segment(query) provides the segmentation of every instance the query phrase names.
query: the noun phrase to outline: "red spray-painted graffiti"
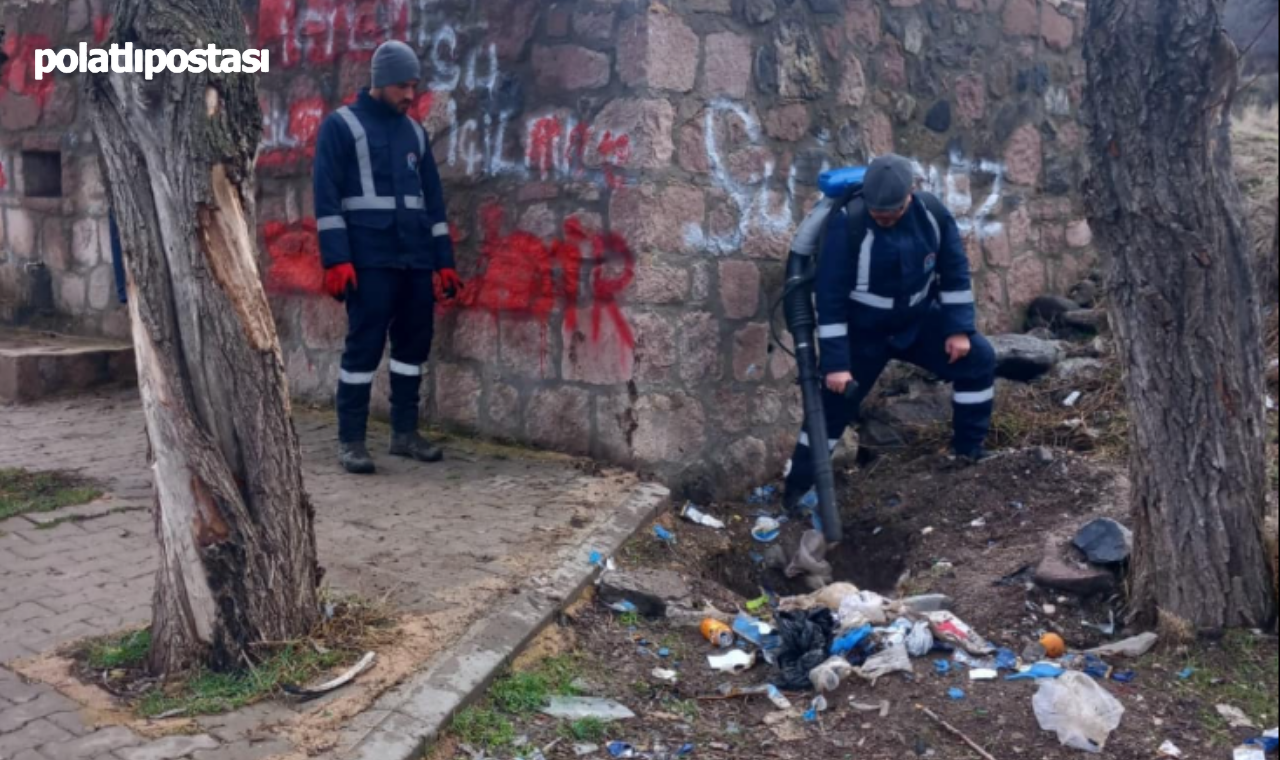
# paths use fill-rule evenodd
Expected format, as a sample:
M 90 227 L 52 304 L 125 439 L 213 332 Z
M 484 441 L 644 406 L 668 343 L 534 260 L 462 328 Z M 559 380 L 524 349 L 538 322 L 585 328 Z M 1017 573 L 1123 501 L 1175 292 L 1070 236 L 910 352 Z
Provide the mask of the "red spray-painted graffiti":
M 531 122 L 528 129 L 527 164 L 529 169 L 540 174 L 543 180 L 553 175 L 579 178 L 585 175 L 589 148 L 593 137 L 591 125 L 583 123 L 567 125 L 555 116 L 546 116 Z M 605 131 L 596 145 L 606 185 L 612 189 L 619 189 L 624 183 L 617 171 L 631 160 L 630 136 L 623 135 L 615 137 L 611 132 Z
M 322 122 L 328 111 L 327 105 L 322 97 L 309 97 L 294 102 L 287 110 L 264 98 L 262 104 L 264 118 L 262 147 L 257 164 L 260 169 L 288 166 L 314 158 L 316 142 Z
M 321 65 L 333 63 L 341 58 L 364 60 L 371 58 L 378 45 L 390 39 L 407 40 L 410 27 L 410 9 L 408 0 L 364 0 L 360 2 L 343 2 L 339 0 L 311 0 L 300 10 L 298 0 L 262 0 L 259 6 L 256 37 L 259 46 L 272 51 L 274 60 L 283 68 L 292 68 L 302 64 Z
M 5 171 L 4 163 L 2 159 L 0 159 L 0 192 L 3 192 L 7 187 L 7 177 Z
M 612 325 L 624 354 L 635 349 L 634 333 L 621 308 L 620 297 L 635 279 L 635 258 L 624 238 L 613 232 L 589 234 L 578 219 L 570 218 L 564 223 L 562 240 L 544 241 L 524 230 L 503 234 L 504 211 L 494 203 L 481 208 L 481 222 L 484 239 L 481 248 L 480 273 L 469 286 L 460 303 L 460 307 L 530 318 L 544 325 L 557 307 L 564 307 L 565 328 L 570 332 L 578 329 L 583 260 L 588 255 L 592 267 L 590 278 L 591 341 L 600 342 L 606 318 Z
M 35 79 L 35 54 L 37 50 L 52 48 L 51 42 L 46 35 L 15 35 L 5 40 L 4 51 L 9 59 L 0 72 L 0 103 L 10 95 L 33 97 L 42 111 L 55 88 L 55 81 L 51 76 L 39 81 Z
M 268 221 L 262 225 L 269 264 L 264 284 L 269 292 L 284 294 L 322 294 L 323 271 L 320 256 L 316 220 L 308 218 L 292 224 L 279 221 Z

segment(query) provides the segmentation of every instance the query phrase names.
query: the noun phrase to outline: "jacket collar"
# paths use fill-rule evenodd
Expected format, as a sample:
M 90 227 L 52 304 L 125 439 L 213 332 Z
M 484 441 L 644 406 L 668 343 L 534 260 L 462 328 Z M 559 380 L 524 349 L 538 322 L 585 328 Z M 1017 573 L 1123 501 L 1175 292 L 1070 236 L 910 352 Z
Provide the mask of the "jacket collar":
M 370 92 L 370 88 L 365 88 L 360 91 L 358 98 L 358 103 L 362 109 L 372 116 L 379 118 L 388 119 L 397 118 L 403 116 L 399 112 L 372 96 Z

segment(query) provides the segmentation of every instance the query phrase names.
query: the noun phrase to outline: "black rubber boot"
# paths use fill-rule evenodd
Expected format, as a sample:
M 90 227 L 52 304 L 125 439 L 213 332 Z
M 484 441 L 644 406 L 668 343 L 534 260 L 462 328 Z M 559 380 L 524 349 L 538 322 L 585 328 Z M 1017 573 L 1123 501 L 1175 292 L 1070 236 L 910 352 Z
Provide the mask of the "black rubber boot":
M 370 475 L 376 473 L 376 466 L 364 443 L 340 443 L 339 460 L 342 467 L 350 474 L 363 475 Z
M 436 463 L 444 460 L 444 453 L 442 449 L 424 438 L 418 432 L 404 434 L 400 433 L 393 434 L 392 440 L 389 452 L 391 455 L 428 463 Z
M 977 466 L 995 458 L 995 455 L 983 448 L 978 448 L 976 450 L 956 455 L 956 461 L 963 466 Z

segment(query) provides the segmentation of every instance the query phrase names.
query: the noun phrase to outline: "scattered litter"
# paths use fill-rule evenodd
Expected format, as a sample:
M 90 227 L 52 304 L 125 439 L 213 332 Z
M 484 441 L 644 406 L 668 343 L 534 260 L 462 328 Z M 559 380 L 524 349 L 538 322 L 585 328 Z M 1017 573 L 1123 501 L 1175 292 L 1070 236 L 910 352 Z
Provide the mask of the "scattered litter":
M 708 661 L 711 668 L 717 672 L 725 674 L 739 675 L 752 669 L 757 663 L 756 655 L 747 653 L 740 650 L 736 650 L 717 656 L 709 656 Z
M 668 670 L 659 668 L 652 671 L 652 676 L 657 680 L 669 683 L 677 683 L 679 675 L 676 671 Z
M 573 749 L 575 756 L 581 758 L 596 754 L 600 751 L 600 746 L 593 744 L 578 744 L 573 746 Z
M 815 587 L 824 588 L 830 585 L 834 577 L 833 568 L 825 559 L 829 547 L 823 534 L 815 530 L 810 530 L 803 535 L 794 557 L 784 571 L 789 578 L 809 576 L 817 581 Z
M 725 523 L 704 513 L 692 503 L 688 503 L 681 511 L 681 517 L 689 522 L 716 530 L 724 530 L 726 526 Z
M 937 531 L 934 527 L 927 527 L 922 530 L 922 535 L 926 537 L 930 536 Z
M 758 542 L 763 543 L 771 543 L 777 540 L 781 532 L 781 523 L 776 519 L 769 517 L 760 517 L 752 531 L 753 538 Z
M 1123 671 L 1116 671 L 1111 673 L 1111 679 L 1117 683 L 1128 684 L 1134 683 L 1138 677 L 1136 672 L 1131 670 L 1127 670 Z
M 817 510 L 820 504 L 818 495 L 816 489 L 812 489 L 801 499 L 798 505 L 802 511 L 812 512 Z
M 1257 725 L 1240 709 L 1233 706 L 1222 704 L 1216 706 L 1217 713 L 1226 720 L 1232 728 L 1252 729 L 1257 730 Z
M 1062 668 L 1051 664 L 1043 663 L 1031 666 L 1016 674 L 1006 677 L 1007 681 L 1039 680 L 1052 679 L 1056 679 L 1061 677 L 1067 672 Z
M 791 711 L 793 707 L 789 700 L 774 686 L 770 684 L 764 684 L 753 687 L 740 687 L 729 684 L 722 684 L 718 690 L 718 697 L 711 699 L 730 699 L 757 696 L 765 696 L 779 711 Z
M 1043 606 L 1042 611 L 1047 617 L 1054 617 L 1057 613 L 1057 607 L 1051 604 L 1047 604 Z
M 631 745 L 621 742 L 613 742 L 608 745 L 608 751 L 611 757 L 616 758 L 633 758 L 637 757 L 635 749 Z
M 771 601 L 769 596 L 765 595 L 755 600 L 750 601 L 745 604 L 745 609 L 752 614 L 758 614 L 769 606 Z
M 1023 662 L 1032 663 L 1043 661 L 1048 656 L 1047 649 L 1038 641 L 1027 646 L 1024 650 L 1021 658 Z
M 1233 760 L 1266 760 L 1266 754 L 1260 747 L 1249 745 L 1245 745 L 1234 750 Z
M 867 624 L 878 626 L 886 625 L 889 621 L 888 609 L 890 602 L 874 592 L 856 592 L 843 598 L 837 606 L 838 616 L 842 623 L 847 625 L 851 621 L 861 619 Z
M 754 506 L 764 506 L 773 503 L 777 497 L 778 493 L 778 487 L 771 485 L 758 488 L 748 497 L 748 503 Z
M 904 610 L 918 615 L 933 612 L 950 611 L 954 605 L 954 599 L 944 594 L 929 594 L 909 598 L 902 600 L 901 604 Z
M 1083 397 L 1083 393 L 1079 391 L 1074 391 L 1063 402 L 1064 407 L 1069 408 L 1073 408 L 1077 406 L 1079 402 Z
M 896 673 L 914 674 L 911 659 L 904 644 L 888 648 L 869 659 L 862 667 L 855 670 L 858 675 L 871 683 L 873 688 L 881 678 Z
M 723 649 L 728 649 L 733 647 L 735 639 L 734 629 L 720 621 L 712 618 L 707 618 L 701 625 L 701 632 L 704 638 L 713 645 Z
M 639 611 L 637 606 L 631 602 L 626 600 L 606 606 L 611 610 L 620 614 L 638 614 Z
M 780 647 L 781 642 L 774 628 L 770 625 L 748 615 L 740 613 L 735 620 L 732 631 L 739 637 L 762 650 L 768 659 Z
M 589 559 L 589 563 L 593 566 L 598 567 L 607 571 L 612 571 L 616 570 L 616 564 L 612 557 L 605 557 L 602 553 L 595 551 L 590 554 Z
M 1165 758 L 1183 758 L 1185 753 L 1175 744 L 1171 741 L 1166 741 L 1161 746 L 1159 750 L 1159 756 Z
M 670 648 L 660 648 L 657 653 L 660 658 L 665 659 L 670 658 L 672 654 Z
M 805 713 L 803 717 L 806 722 L 811 723 L 817 722 L 818 717 L 821 713 L 826 712 L 829 706 L 825 696 L 818 696 L 811 704 L 810 709 Z
M 1117 621 L 1115 611 L 1111 609 L 1110 614 L 1110 622 L 1106 624 L 1095 624 L 1088 621 L 1082 621 L 1082 626 L 1097 631 L 1107 637 L 1114 637 L 1117 631 Z
M 781 677 L 773 683 L 780 688 L 790 691 L 804 691 L 811 688 L 810 673 L 829 659 L 831 648 L 835 635 L 835 620 L 830 610 L 824 607 L 808 612 L 791 612 L 779 613 L 777 621 L 780 638 L 780 646 L 777 659 Z
M 306 701 L 319 698 L 338 690 L 352 682 L 373 667 L 378 656 L 372 652 L 368 652 L 352 667 L 337 678 L 317 686 L 304 688 L 284 685 L 283 690 L 288 694 Z
M 970 523 L 970 527 L 974 529 L 981 529 L 987 527 L 987 521 L 985 517 L 981 517 Z
M 1058 659 L 1066 655 L 1067 651 L 1067 646 L 1065 640 L 1059 635 L 1055 633 L 1049 633 L 1044 635 L 1040 641 L 1040 646 L 1044 649 L 1046 656 L 1052 659 Z
M 926 622 L 921 621 L 915 623 L 907 637 L 906 644 L 910 657 L 919 658 L 927 656 L 935 647 L 935 640 L 930 625 Z
M 878 713 L 881 718 L 885 719 L 889 717 L 891 710 L 891 703 L 886 700 L 876 704 L 862 703 L 850 701 L 850 707 L 858 712 L 865 713 Z
M 1018 669 L 1018 657 L 1011 650 L 1005 649 L 1001 649 L 997 652 L 996 665 L 996 670 L 1014 670 Z
M 938 676 L 946 676 L 950 674 L 952 669 L 951 662 L 944 660 L 938 660 L 934 662 L 935 667 L 935 671 Z
M 659 525 L 654 525 L 654 534 L 657 539 L 671 546 L 675 546 L 678 542 L 677 537 L 671 532 Z
M 963 701 L 968 696 L 964 690 L 957 688 L 951 688 L 948 693 L 949 698 L 954 701 Z
M 1041 681 L 1040 688 L 1033 700 L 1033 708 L 1042 731 L 1055 732 L 1064 746 L 1099 755 L 1105 748 L 1110 735 L 1120 726 L 1125 712 L 1123 705 L 1088 675 L 1073 672 L 1064 674 L 1061 678 Z
M 836 640 L 831 651 L 833 655 L 846 656 L 857 649 L 873 635 L 874 631 L 870 624 L 841 635 Z
M 994 647 L 979 635 L 969 626 L 953 614 L 949 612 L 926 613 L 926 617 L 936 638 L 944 642 L 962 648 L 971 654 L 982 656 L 991 655 L 996 651 Z
M 835 656 L 810 672 L 810 681 L 817 692 L 824 694 L 838 690 L 844 680 L 855 671 L 853 667 L 844 657 Z
M 1182 671 L 1177 674 L 1178 680 L 1188 680 L 1192 678 L 1195 674 L 1197 672 L 1195 668 L 1189 667 Z
M 999 674 L 997 670 L 993 669 L 974 669 L 969 672 L 970 681 L 975 682 L 995 681 L 999 678 Z
M 1143 657 L 1155 648 L 1159 641 L 1159 636 L 1154 633 L 1147 633 L 1119 642 L 1094 649 L 1087 652 L 1102 657 L 1119 657 L 1136 658 Z
M 820 608 L 824 608 L 834 613 L 841 612 L 843 601 L 849 597 L 859 595 L 861 591 L 855 586 L 848 583 L 837 583 L 826 587 L 810 595 L 785 598 L 780 601 L 778 609 L 782 612 L 790 612 L 814 610 Z M 881 624 L 887 623 L 887 615 Z
M 1251 740 L 1247 742 L 1248 745 L 1261 747 L 1265 753 L 1270 754 L 1275 753 L 1280 747 L 1280 729 L 1273 729 L 1265 733 L 1263 737 Z

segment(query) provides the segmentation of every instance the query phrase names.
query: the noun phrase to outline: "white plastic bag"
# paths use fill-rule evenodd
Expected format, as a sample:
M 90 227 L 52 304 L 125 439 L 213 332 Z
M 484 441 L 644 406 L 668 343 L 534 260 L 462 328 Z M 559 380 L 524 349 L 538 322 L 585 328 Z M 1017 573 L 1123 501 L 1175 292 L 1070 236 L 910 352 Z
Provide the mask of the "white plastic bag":
M 816 691 L 821 694 L 830 693 L 838 690 L 844 680 L 855 671 L 853 666 L 842 657 L 834 657 L 810 672 L 810 679 Z
M 894 673 L 914 674 L 914 672 L 908 652 L 905 645 L 897 645 L 889 648 L 869 659 L 863 667 L 855 670 L 858 675 L 871 683 L 873 688 L 881 678 Z
M 935 648 L 935 641 L 929 622 L 918 622 L 913 625 L 910 633 L 907 637 L 907 648 L 912 658 L 921 658 L 926 656 Z
M 856 619 L 861 619 L 874 626 L 883 626 L 888 624 L 889 620 L 888 612 L 890 605 L 889 601 L 879 595 L 872 592 L 862 591 L 844 597 L 839 604 L 838 616 L 841 621 Z
M 1092 678 L 1080 672 L 1069 672 L 1055 680 L 1044 680 L 1033 700 L 1034 710 L 1042 730 L 1056 732 L 1063 746 L 1099 755 L 1103 751 L 1110 736 L 1120 725 L 1125 712 L 1124 706 Z

